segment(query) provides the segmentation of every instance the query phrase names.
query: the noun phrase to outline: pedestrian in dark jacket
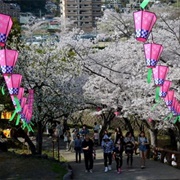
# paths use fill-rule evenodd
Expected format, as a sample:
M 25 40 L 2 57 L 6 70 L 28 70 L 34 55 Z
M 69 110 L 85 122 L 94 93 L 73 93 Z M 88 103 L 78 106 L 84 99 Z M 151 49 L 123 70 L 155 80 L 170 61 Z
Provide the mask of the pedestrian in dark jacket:
M 89 172 L 92 173 L 93 165 L 93 148 L 94 144 L 92 140 L 90 138 L 88 134 L 86 134 L 85 137 L 84 141 L 82 143 L 82 148 L 84 153 L 85 167 L 86 168 L 85 172 Z
M 124 148 L 124 139 L 121 135 L 121 137 L 119 136 L 116 140 L 115 145 L 113 151 L 113 156 L 116 162 L 116 167 L 118 175 L 119 174 L 121 173 L 121 169 L 123 162 L 123 156 L 122 156 Z
M 75 153 L 76 163 L 79 163 L 77 162 L 81 163 L 81 157 L 82 145 L 82 141 L 79 134 L 77 134 L 77 136 L 75 140 L 74 141 L 75 145 L 74 143 L 75 148 L 74 146 Z M 78 159 L 79 156 L 79 161 Z

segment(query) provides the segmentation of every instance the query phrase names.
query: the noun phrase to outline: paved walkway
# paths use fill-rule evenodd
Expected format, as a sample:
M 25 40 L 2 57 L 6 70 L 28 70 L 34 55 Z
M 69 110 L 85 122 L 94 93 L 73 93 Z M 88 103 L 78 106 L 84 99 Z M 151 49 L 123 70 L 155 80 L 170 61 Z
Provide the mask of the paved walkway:
M 140 157 L 138 156 L 134 156 L 134 167 L 129 169 L 126 166 L 126 157 L 124 154 L 124 160 L 121 174 L 117 174 L 115 171 L 115 161 L 113 161 L 112 167 L 112 171 L 105 173 L 104 170 L 102 151 L 100 147 L 96 150 L 96 159 L 94 163 L 93 173 L 85 173 L 85 167 L 83 159 L 83 153 L 82 156 L 82 162 L 80 163 L 75 163 L 75 155 L 73 152 L 65 151 L 65 145 L 63 141 L 61 139 L 60 146 L 60 153 L 68 162 L 71 166 L 73 170 L 75 180 L 114 180 L 118 179 L 125 180 L 180 180 L 180 170 L 159 162 L 151 160 L 147 160 L 145 169 L 141 169 L 140 166 Z M 45 140 L 47 144 L 48 139 L 45 139 Z

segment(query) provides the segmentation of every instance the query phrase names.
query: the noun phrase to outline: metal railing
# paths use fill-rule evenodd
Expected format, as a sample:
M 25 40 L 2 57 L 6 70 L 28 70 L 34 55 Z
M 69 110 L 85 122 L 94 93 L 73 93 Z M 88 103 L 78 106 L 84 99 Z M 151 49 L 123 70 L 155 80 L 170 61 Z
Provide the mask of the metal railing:
M 165 149 L 158 147 L 154 147 L 156 148 L 151 148 L 151 151 L 153 155 L 153 159 L 155 160 L 159 160 L 160 162 L 168 164 L 168 165 L 176 167 L 176 168 L 180 168 L 180 152 L 167 149 Z

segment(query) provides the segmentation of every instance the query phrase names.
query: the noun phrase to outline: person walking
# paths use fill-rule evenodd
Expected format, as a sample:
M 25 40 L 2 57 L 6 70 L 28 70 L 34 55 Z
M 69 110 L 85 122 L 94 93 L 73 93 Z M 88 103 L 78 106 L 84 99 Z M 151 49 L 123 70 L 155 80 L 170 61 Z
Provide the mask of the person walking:
M 84 124 L 82 128 L 79 133 L 80 133 L 81 136 L 84 137 L 88 134 L 89 134 L 89 130 L 85 124 Z
M 97 122 L 95 122 L 94 125 L 94 131 L 97 131 L 99 134 L 100 127 L 99 123 L 98 125 Z
M 145 163 L 147 152 L 147 147 L 145 146 L 149 145 L 149 143 L 148 139 L 145 135 L 145 132 L 143 131 L 142 130 L 138 138 L 139 149 L 141 158 L 141 169 L 144 169 L 145 167 Z
M 94 131 L 94 136 L 93 137 L 94 141 L 94 145 L 97 147 L 99 144 L 99 135 L 98 131 Z
M 129 130 L 126 134 L 125 139 L 124 137 L 125 148 L 125 152 L 127 156 L 127 167 L 132 167 L 133 163 L 133 154 L 135 146 L 135 142 L 134 137 L 133 137 L 131 132 Z M 130 160 L 130 165 L 129 163 Z
M 79 163 L 77 162 L 81 163 L 81 157 L 82 145 L 82 141 L 79 134 L 77 134 L 77 136 L 74 141 L 74 147 L 75 153 L 76 163 Z
M 67 129 L 65 133 L 64 134 L 64 141 L 66 144 L 66 151 L 69 151 L 70 150 L 70 146 L 71 136 L 70 129 Z
M 73 130 L 71 134 L 71 139 L 69 147 L 69 149 L 72 153 L 74 150 L 74 146 L 75 140 L 77 136 L 77 135 L 76 131 Z
M 113 151 L 113 158 L 115 159 L 116 163 L 116 169 L 118 174 L 120 174 L 122 170 L 121 169 L 123 162 L 123 154 L 122 156 L 124 149 L 124 141 L 123 137 L 118 137 L 117 142 L 116 140 L 115 145 Z
M 60 140 L 60 136 L 64 133 L 63 132 L 60 122 L 57 122 L 55 129 L 55 133 L 54 131 L 55 137 L 59 140 Z
M 109 137 L 107 134 L 105 134 L 102 140 L 101 147 L 102 145 L 104 160 L 104 164 L 105 168 L 104 172 L 108 172 L 108 170 L 112 170 L 111 166 L 112 164 L 112 160 L 113 146 L 113 142 Z M 108 162 L 109 160 L 109 164 Z
M 122 132 L 120 127 L 118 127 L 115 129 L 114 138 L 114 143 L 118 141 L 116 140 L 120 137 L 123 137 Z
M 92 173 L 93 167 L 93 148 L 94 144 L 92 140 L 90 139 L 89 134 L 86 134 L 84 139 L 82 143 L 82 149 L 84 153 L 85 167 L 86 168 L 85 172 L 89 172 Z

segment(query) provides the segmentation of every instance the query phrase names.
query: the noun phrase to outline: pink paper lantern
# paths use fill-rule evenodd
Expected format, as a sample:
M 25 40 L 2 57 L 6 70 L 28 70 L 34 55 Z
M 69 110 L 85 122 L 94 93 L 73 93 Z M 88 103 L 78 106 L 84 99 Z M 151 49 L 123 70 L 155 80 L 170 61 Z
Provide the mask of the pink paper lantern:
M 10 16 L 4 14 L 0 14 L 0 46 L 3 47 L 4 47 L 8 36 L 12 27 L 13 23 L 13 22 Z
M 148 38 L 149 35 L 152 30 L 153 27 L 156 21 L 157 17 L 156 17 L 155 13 L 154 13 L 147 11 L 138 11 L 133 13 L 134 18 L 135 30 L 135 36 L 137 41 L 145 42 Z
M 167 107 L 169 108 L 168 109 L 173 112 L 174 112 L 176 106 L 178 102 L 176 98 L 174 97 L 173 96 L 172 105 Z
M 152 68 L 156 67 L 157 63 L 158 62 L 160 57 L 163 50 L 163 49 L 162 45 L 153 43 L 147 43 L 149 44 L 144 44 L 144 50 L 146 62 L 148 68 Z
M 148 122 L 152 123 L 151 122 L 153 121 L 152 118 L 148 118 Z
M 156 86 L 162 86 L 165 80 L 168 70 L 168 66 L 157 65 L 154 69 L 153 67 L 153 71 L 154 81 Z
M 169 90 L 167 93 L 167 94 L 164 99 L 165 102 L 167 106 L 171 106 L 173 102 L 174 95 L 174 91 L 173 90 Z
M 14 95 L 10 95 L 12 101 L 14 106 L 16 106 L 16 103 L 14 99 Z
M 115 116 L 121 115 L 120 114 L 120 112 L 116 111 L 114 112 Z
M 18 56 L 18 52 L 14 50 L 2 49 L 4 50 L 0 50 L 0 63 L 1 69 L 3 74 L 12 74 L 14 66 L 15 66 Z
M 21 100 L 24 94 L 24 88 L 22 87 L 19 88 L 19 92 L 17 96 L 17 97 L 21 103 Z
M 179 115 L 179 109 L 180 111 L 179 107 L 180 109 L 180 105 L 178 101 L 178 99 L 174 107 L 173 112 L 174 115 Z
M 178 104 L 176 112 L 179 117 L 180 114 L 180 104 Z
M 25 115 L 26 122 L 29 123 L 32 117 L 32 113 L 28 111 L 27 111 Z
M 166 79 L 161 87 L 160 85 L 160 89 L 159 96 L 163 98 L 166 97 L 168 91 L 171 85 L 171 81 L 167 80 Z
M 16 106 L 17 105 L 14 99 L 14 96 L 16 96 L 18 98 L 20 105 L 21 103 L 21 101 L 24 94 L 24 89 L 25 88 L 21 87 L 20 86 L 19 91 L 17 95 L 11 95 L 10 95 L 14 106 Z
M 21 114 L 23 110 L 25 105 L 26 105 L 27 101 L 27 98 L 26 97 L 22 97 L 21 102 L 20 106 L 21 104 Z
M 5 81 L 9 91 L 10 96 L 11 95 L 18 95 L 19 91 L 20 83 L 21 85 L 22 75 L 18 74 L 13 74 L 9 76 L 10 75 L 5 74 L 3 75 L 5 80 Z
M 28 111 L 28 104 L 24 104 L 24 108 L 23 106 L 21 113 L 21 118 L 25 120 L 25 116 L 27 111 Z
M 18 99 L 20 104 L 22 98 L 24 94 L 24 89 L 25 88 L 21 87 L 19 89 L 18 95 L 12 95 L 13 94 L 10 95 L 14 106 L 16 106 L 17 105 L 14 98 L 16 98 L 13 96 L 16 96 Z
M 29 112 L 33 113 L 32 112 L 34 99 L 34 90 L 33 89 L 29 89 L 29 92 L 27 100 Z

